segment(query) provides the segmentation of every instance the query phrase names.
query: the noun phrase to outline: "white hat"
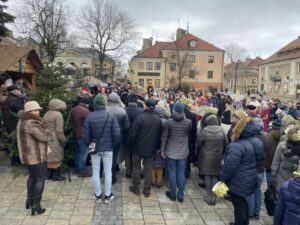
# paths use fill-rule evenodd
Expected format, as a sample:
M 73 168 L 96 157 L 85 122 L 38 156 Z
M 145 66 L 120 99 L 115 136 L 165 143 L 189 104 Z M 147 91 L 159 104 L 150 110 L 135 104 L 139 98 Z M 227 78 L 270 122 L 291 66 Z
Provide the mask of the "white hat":
M 29 112 L 35 110 L 40 110 L 42 109 L 38 103 L 39 102 L 33 101 L 28 101 L 30 102 L 26 102 L 24 106 L 24 110 L 25 112 Z

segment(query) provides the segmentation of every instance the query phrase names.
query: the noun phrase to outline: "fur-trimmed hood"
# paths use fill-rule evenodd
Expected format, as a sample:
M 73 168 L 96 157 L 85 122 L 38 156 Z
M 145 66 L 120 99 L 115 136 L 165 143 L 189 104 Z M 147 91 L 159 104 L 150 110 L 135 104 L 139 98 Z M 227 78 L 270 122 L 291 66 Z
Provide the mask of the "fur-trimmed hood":
M 236 141 L 241 138 L 252 137 L 260 133 L 261 133 L 262 129 L 260 125 L 256 122 L 254 118 L 248 117 L 244 117 L 246 118 L 241 119 L 236 125 L 233 131 L 232 138 L 233 141 Z
M 67 108 L 66 103 L 63 101 L 59 99 L 52 99 L 49 103 L 49 110 L 62 112 L 66 110 Z
M 41 117 L 30 112 L 25 112 L 24 110 L 20 110 L 17 115 L 19 119 L 29 120 L 30 119 L 41 121 L 42 121 L 42 118 Z

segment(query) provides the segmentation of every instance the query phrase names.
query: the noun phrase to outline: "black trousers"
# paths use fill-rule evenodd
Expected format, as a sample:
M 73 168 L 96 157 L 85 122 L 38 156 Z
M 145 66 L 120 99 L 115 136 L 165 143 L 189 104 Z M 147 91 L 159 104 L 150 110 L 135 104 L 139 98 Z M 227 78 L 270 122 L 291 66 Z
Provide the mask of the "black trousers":
M 27 182 L 27 201 L 31 202 L 36 206 L 40 206 L 40 203 L 42 196 L 47 173 L 47 162 L 42 163 L 33 165 L 28 165 L 29 175 Z
M 234 208 L 235 225 L 249 225 L 249 209 L 248 204 L 246 200 L 246 198 L 238 196 L 232 193 L 230 193 L 230 194 Z
M 141 162 L 143 159 L 143 163 L 144 171 L 143 169 L 144 177 L 144 192 L 148 194 L 149 194 L 151 189 L 152 173 L 153 158 L 143 158 L 133 153 L 132 156 L 132 169 L 133 167 L 132 174 L 132 178 L 133 188 L 137 191 L 139 192 L 140 190 L 140 182 L 141 166 Z
M 118 144 L 114 147 L 113 151 L 113 155 L 112 168 L 112 175 L 114 176 L 116 175 L 117 163 L 118 154 L 120 146 L 120 144 Z

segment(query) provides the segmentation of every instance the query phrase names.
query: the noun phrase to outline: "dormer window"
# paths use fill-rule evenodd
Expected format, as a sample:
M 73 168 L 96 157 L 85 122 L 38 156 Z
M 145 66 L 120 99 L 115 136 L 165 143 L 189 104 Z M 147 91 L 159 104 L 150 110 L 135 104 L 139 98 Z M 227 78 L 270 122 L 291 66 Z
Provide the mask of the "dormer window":
M 195 48 L 197 45 L 197 41 L 195 40 L 191 40 L 190 42 L 190 46 L 191 48 Z

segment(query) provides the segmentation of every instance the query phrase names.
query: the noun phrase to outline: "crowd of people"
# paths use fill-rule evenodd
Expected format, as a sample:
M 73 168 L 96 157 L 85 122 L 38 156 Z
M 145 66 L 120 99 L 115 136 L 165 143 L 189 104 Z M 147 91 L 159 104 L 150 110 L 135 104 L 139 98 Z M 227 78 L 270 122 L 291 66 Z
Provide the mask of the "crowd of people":
M 151 194 L 151 188 L 167 185 L 169 189 L 164 195 L 172 201 L 184 202 L 185 182 L 189 178 L 192 164 L 198 168 L 199 186 L 206 189 L 205 201 L 209 205 L 217 205 L 217 197 L 212 190 L 218 181 L 224 182 L 229 188 L 227 200 L 233 201 L 235 225 L 249 225 L 249 219 L 259 219 L 262 201 L 262 184 L 265 176 L 268 188 L 274 187 L 278 195 L 274 219 L 274 224 L 300 224 L 300 169 L 299 165 L 300 153 L 300 102 L 296 103 L 289 101 L 285 105 L 278 99 L 264 99 L 260 96 L 250 96 L 238 100 L 226 93 L 192 92 L 185 94 L 181 91 L 173 92 L 164 89 L 157 93 L 152 89 L 147 90 L 113 87 L 95 89 L 82 88 L 70 112 L 74 128 L 75 152 L 75 171 L 79 177 L 92 177 L 94 188 L 95 203 L 110 203 L 114 197 L 111 186 L 118 181 L 116 174 L 119 169 L 119 164 L 125 161 L 125 177 L 133 181 L 128 191 L 136 195 L 143 194 L 147 199 Z M 64 145 L 67 140 L 64 134 L 64 122 L 62 113 L 67 110 L 66 103 L 58 99 L 52 99 L 49 103 L 48 111 L 41 118 L 39 102 L 33 101 L 24 102 L 20 97 L 18 89 L 12 87 L 3 105 L 3 120 L 8 132 L 16 129 L 20 162 L 28 167 L 29 175 L 27 186 L 28 190 L 26 208 L 31 208 L 32 215 L 46 212 L 40 204 L 46 178 L 53 181 L 62 181 L 66 178 L 59 173 L 64 156 Z M 92 172 L 87 166 L 88 155 L 91 156 Z M 101 174 L 104 173 L 103 189 L 101 185 Z

